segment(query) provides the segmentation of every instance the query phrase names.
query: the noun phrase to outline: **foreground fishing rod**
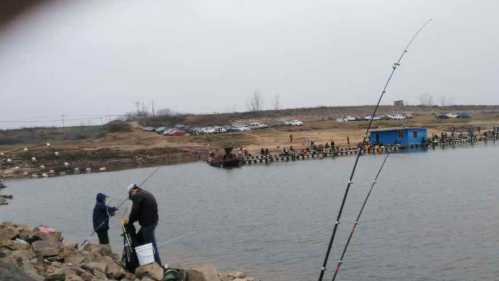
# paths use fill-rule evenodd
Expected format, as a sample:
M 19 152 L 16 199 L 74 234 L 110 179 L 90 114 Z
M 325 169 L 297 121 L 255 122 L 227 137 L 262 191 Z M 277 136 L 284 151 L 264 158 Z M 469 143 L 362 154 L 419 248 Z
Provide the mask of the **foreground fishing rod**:
M 363 203 L 355 220 L 350 233 L 345 244 L 340 258 L 337 263 L 336 269 L 333 276 L 332 281 L 336 281 L 335 280 L 340 270 L 343 263 L 343 260 L 345 256 L 350 243 L 359 223 L 360 219 L 370 197 L 380 175 L 390 155 L 389 151 L 384 158 L 376 175 L 370 186 L 370 188 L 364 199 Z
M 328 262 L 334 242 L 337 231 L 347 198 L 353 181 L 360 157 L 362 153 L 362 149 L 359 145 L 356 155 L 353 167 L 351 171 L 338 213 L 336 219 L 331 236 L 329 242 L 324 260 L 321 269 L 318 281 L 322 281 L 325 273 Z M 393 64 L 392 69 L 388 77 L 380 94 L 376 105 L 374 109 L 365 132 L 362 143 L 366 141 L 370 130 L 381 102 L 396 71 L 400 65 L 403 59 L 409 48 L 415 40 L 419 33 L 432 21 L 429 19 L 421 26 L 411 38 L 408 43 L 403 50 L 397 61 Z
M 88 240 L 94 235 L 96 234 L 96 230 L 100 229 L 104 225 L 106 221 L 104 221 L 94 229 L 94 231 L 89 234 L 88 238 L 84 240 L 79 244 L 79 248 L 83 247 L 85 245 L 89 242 Z M 142 187 L 154 174 L 158 173 L 157 172 L 161 167 L 162 166 L 158 166 L 137 186 Z M 127 200 L 129 200 L 129 198 L 128 196 L 122 200 L 116 207 L 118 209 L 120 209 Z M 108 212 L 108 216 L 109 218 L 111 217 Z

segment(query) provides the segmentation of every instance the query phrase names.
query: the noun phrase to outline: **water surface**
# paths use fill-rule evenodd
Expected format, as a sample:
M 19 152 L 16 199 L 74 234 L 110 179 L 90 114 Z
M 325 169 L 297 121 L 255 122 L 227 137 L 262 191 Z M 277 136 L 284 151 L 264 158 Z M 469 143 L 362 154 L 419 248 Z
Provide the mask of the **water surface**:
M 156 235 L 160 242 L 175 239 L 161 248 L 162 255 L 169 264 L 189 265 L 203 263 L 213 263 L 221 270 L 241 270 L 263 280 L 316 280 L 346 181 L 354 159 L 344 158 L 274 164 L 267 166 L 250 166 L 233 170 L 215 169 L 203 163 L 197 163 L 162 167 L 145 187 L 156 195 L 160 205 L 160 225 Z M 380 179 L 346 257 L 339 280 L 496 280 L 499 275 L 498 235 L 499 229 L 498 181 L 499 148 L 493 145 L 428 152 L 392 155 Z M 10 220 L 34 225 L 48 224 L 62 231 L 68 240 L 83 240 L 91 231 L 91 214 L 96 193 L 103 192 L 112 196 L 115 204 L 125 197 L 127 185 L 132 182 L 140 182 L 153 168 L 43 179 L 10 181 L 7 191 L 16 197 L 11 205 L 0 208 L 0 221 Z M 358 173 L 349 197 L 331 262 L 336 260 L 364 195 L 382 160 L 382 156 L 366 156 L 361 159 Z M 111 237 L 114 249 L 120 248 L 118 219 L 111 222 Z

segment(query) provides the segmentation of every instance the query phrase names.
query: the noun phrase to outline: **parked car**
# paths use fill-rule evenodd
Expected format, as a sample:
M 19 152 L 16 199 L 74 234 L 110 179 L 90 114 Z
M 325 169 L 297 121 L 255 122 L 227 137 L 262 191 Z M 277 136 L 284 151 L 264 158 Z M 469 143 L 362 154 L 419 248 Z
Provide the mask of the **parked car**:
M 252 129 L 247 126 L 236 126 L 234 127 L 237 131 L 242 132 L 249 131 Z
M 168 136 L 182 136 L 186 135 L 186 131 L 180 129 L 174 128 L 172 129 L 170 129 L 163 132 L 163 135 Z
M 392 114 L 388 114 L 385 116 L 392 120 L 404 120 L 408 118 L 403 114 L 399 113 L 396 113 Z
M 377 115 L 373 117 L 372 115 L 367 115 L 367 116 L 363 118 L 366 120 L 371 120 L 371 119 L 375 121 L 380 120 L 382 120 L 386 117 L 383 115 Z
M 159 127 L 154 130 L 154 131 L 160 134 L 161 134 L 169 128 L 163 127 Z
M 302 126 L 305 124 L 302 121 L 298 120 L 288 120 L 290 121 L 285 121 L 285 124 L 289 126 Z
M 470 118 L 472 117 L 471 113 L 465 112 L 461 112 L 457 113 L 457 118 L 464 119 Z
M 227 131 L 224 127 L 216 126 L 214 128 L 213 126 L 214 132 L 214 133 L 218 133 L 216 134 L 222 133 L 226 133 Z
M 187 130 L 188 128 L 188 126 L 183 124 L 177 124 L 176 123 L 175 128 L 183 130 Z
M 251 129 L 248 125 L 240 123 L 233 123 L 231 127 L 236 131 L 239 132 L 250 131 Z
M 256 122 L 252 122 L 247 126 L 251 129 L 259 129 L 268 128 L 268 125 L 264 124 L 265 123 Z
M 434 116 L 438 119 L 449 119 L 448 115 L 446 114 L 448 113 L 439 113 Z
M 348 115 L 348 116 L 337 118 L 336 121 L 341 123 L 346 122 L 355 121 L 359 118 L 357 118 L 353 116 Z
M 155 128 L 153 127 L 144 127 L 143 130 L 147 132 L 154 132 L 155 130 Z

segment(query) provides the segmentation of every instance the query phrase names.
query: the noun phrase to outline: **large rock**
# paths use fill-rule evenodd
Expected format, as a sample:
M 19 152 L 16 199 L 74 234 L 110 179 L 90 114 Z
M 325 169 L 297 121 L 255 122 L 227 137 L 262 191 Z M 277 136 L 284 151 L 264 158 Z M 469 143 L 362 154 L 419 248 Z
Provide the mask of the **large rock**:
M 39 240 L 41 241 L 37 241 L 33 242 L 32 246 L 33 250 L 37 256 L 42 257 L 46 257 L 57 256 L 61 254 L 63 249 L 63 245 L 61 242 L 52 240 Z
M 207 281 L 202 273 L 196 270 L 190 269 L 188 270 L 186 270 L 187 276 L 188 274 L 189 281 Z
M 21 250 L 27 250 L 31 248 L 32 247 L 28 244 L 26 244 L 19 242 L 14 241 L 16 240 L 0 240 L 0 249 L 6 249 L 10 251 Z
M 46 276 L 45 281 L 65 281 L 66 277 L 66 274 L 64 270 L 62 269 L 60 269 L 55 271 L 51 273 L 50 273 Z
M 0 262 L 0 280 L 19 281 L 37 281 L 26 274 L 19 269 L 11 265 Z
M 84 263 L 88 262 L 88 259 L 80 255 L 76 254 L 73 255 L 64 257 L 64 262 L 69 265 L 72 265 L 79 266 Z
M 148 277 L 154 280 L 158 281 L 162 280 L 164 275 L 164 271 L 163 268 L 156 263 L 152 263 L 147 265 L 141 266 L 136 269 L 135 274 L 137 278 L 141 279 L 145 277 Z
M 33 236 L 34 232 L 33 228 L 31 226 L 27 225 L 18 225 L 19 234 L 18 235 L 19 239 L 26 241 L 30 243 L 31 243 L 35 240 Z
M 30 262 L 35 256 L 31 250 L 16 250 L 18 251 L 13 251 L 8 254 L 7 255 L 4 259 L 5 262 L 20 266 L 24 264 L 30 263 Z
M 12 240 L 16 238 L 19 233 L 18 229 L 13 226 L 7 225 L 7 226 L 0 228 L 0 241 L 8 240 Z
M 71 276 L 75 274 L 82 280 L 85 281 L 90 281 L 94 279 L 94 276 L 90 273 L 79 267 L 75 266 L 73 266 L 68 269 L 66 273 L 67 276 Z M 73 276 L 72 278 L 75 279 L 79 279 Z
M 83 279 L 78 275 L 74 272 L 72 271 L 67 271 L 65 277 L 65 281 L 83 281 Z
M 112 256 L 113 254 L 110 247 L 106 245 L 88 244 L 86 244 L 83 248 L 83 250 L 88 252 L 92 254 L 92 255 L 96 257 L 101 256 Z
M 36 228 L 35 228 L 33 232 L 33 238 L 34 240 L 55 241 L 63 241 L 63 237 L 61 232 L 59 232 L 54 229 L 44 226 L 40 226 Z
M 211 265 L 203 265 L 192 268 L 195 270 L 203 274 L 205 280 L 208 281 L 220 281 L 217 271 L 215 267 Z
M 114 263 L 111 263 L 107 264 L 106 270 L 106 274 L 108 278 L 119 280 L 126 276 L 126 271 L 119 265 L 113 262 Z
M 98 272 L 105 273 L 106 271 L 106 267 L 107 267 L 106 263 L 100 262 L 90 262 L 82 265 L 82 268 L 91 272 L 95 275 Z

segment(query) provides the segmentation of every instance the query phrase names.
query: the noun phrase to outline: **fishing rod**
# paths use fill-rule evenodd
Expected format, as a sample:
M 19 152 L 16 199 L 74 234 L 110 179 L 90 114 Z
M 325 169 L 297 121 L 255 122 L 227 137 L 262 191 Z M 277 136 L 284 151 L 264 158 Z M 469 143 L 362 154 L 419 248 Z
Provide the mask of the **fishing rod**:
M 102 223 L 98 225 L 88 237 L 88 238 L 84 240 L 80 243 L 79 248 L 80 248 L 85 245 L 89 242 L 88 240 L 94 235 L 95 235 L 98 229 L 105 225 L 106 221 L 103 221 Z M 136 186 L 142 187 L 153 175 L 157 173 L 157 172 L 161 167 L 162 166 L 158 166 L 138 185 Z M 128 196 L 122 200 L 117 206 L 116 209 L 120 209 L 127 200 L 129 200 L 129 198 Z M 108 216 L 110 219 L 111 215 L 110 217 L 108 212 Z
M 338 274 L 343 263 L 343 260 L 345 256 L 350 243 L 359 223 L 360 219 L 365 208 L 374 188 L 381 173 L 390 155 L 389 151 L 384 158 L 376 175 L 370 186 L 370 188 L 364 199 L 363 203 L 355 220 L 350 233 L 345 244 L 340 258 L 337 263 L 336 269 L 333 276 L 332 281 L 336 281 L 335 280 Z
M 343 196 L 340 207 L 338 211 L 336 219 L 323 262 L 320 272 L 319 276 L 318 281 L 322 281 L 325 273 L 328 262 L 334 242 L 339 224 L 341 219 L 346 201 L 351 187 L 353 183 L 353 181 L 360 157 L 362 153 L 362 148 L 359 145 L 354 162 Z M 384 85 L 380 94 L 377 102 L 370 119 L 363 138 L 363 143 L 365 142 L 368 136 L 369 132 L 371 128 L 382 99 L 386 93 L 388 88 L 395 73 L 402 61 L 409 48 L 421 32 L 431 21 L 431 19 L 429 19 L 416 31 L 407 44 L 398 58 L 396 62 L 392 65 L 392 69 Z

